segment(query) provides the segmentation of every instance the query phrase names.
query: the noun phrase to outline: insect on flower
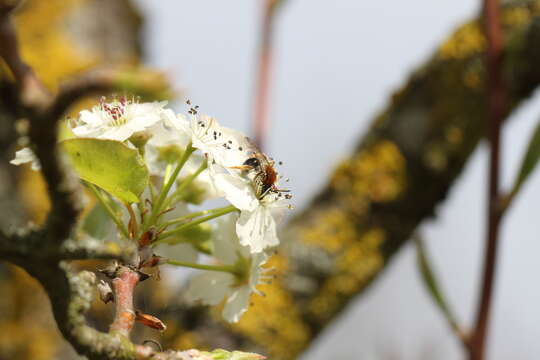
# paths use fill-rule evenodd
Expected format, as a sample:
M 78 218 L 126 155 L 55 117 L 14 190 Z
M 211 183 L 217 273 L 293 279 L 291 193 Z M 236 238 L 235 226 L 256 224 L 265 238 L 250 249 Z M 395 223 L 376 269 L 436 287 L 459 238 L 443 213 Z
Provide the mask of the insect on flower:
M 270 192 L 276 193 L 289 192 L 289 190 L 279 189 L 277 188 L 276 183 L 278 179 L 278 174 L 274 167 L 275 162 L 260 150 L 248 137 L 244 138 L 246 142 L 245 146 L 248 157 L 241 166 L 233 166 L 233 168 L 245 171 L 253 183 L 258 198 L 261 199 Z

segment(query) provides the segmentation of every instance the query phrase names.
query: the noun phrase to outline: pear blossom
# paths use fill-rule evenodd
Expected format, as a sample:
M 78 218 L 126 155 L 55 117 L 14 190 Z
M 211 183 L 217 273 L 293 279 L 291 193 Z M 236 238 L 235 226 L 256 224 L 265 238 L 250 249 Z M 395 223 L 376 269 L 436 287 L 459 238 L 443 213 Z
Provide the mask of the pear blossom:
M 164 113 L 163 107 L 168 103 L 164 102 L 156 102 L 140 103 L 128 100 L 124 97 L 120 97 L 107 104 L 102 98 L 101 103 L 93 107 L 91 111 L 85 110 L 81 111 L 78 118 L 72 125 L 72 130 L 76 137 L 86 137 L 124 141 L 131 137 L 135 133 L 145 130 L 171 114 Z
M 207 115 L 199 115 L 193 112 L 190 114 L 190 120 L 182 123 L 188 125 L 184 127 L 184 131 L 190 136 L 193 147 L 200 150 L 208 158 L 210 167 L 216 165 L 220 166 L 229 171 L 229 167 L 236 165 L 242 165 L 238 163 L 239 159 L 245 160 L 246 156 L 244 151 L 245 146 L 241 146 L 246 136 L 235 130 L 220 125 L 216 119 Z
M 39 160 L 31 149 L 27 147 L 24 148 L 20 150 L 18 150 L 15 154 L 15 158 L 10 161 L 11 164 L 16 165 L 20 165 L 26 163 L 31 163 L 31 169 L 35 171 L 40 171 L 41 167 Z
M 208 305 L 216 305 L 226 299 L 222 314 L 225 319 L 230 322 L 237 322 L 247 309 L 251 293 L 261 294 L 255 287 L 269 276 L 264 274 L 265 270 L 261 267 L 267 260 L 266 254 L 262 253 L 252 254 L 247 247 L 240 244 L 235 233 L 235 224 L 237 215 L 231 214 L 227 217 L 218 219 L 218 225 L 219 231 L 216 232 L 214 240 L 214 257 L 223 265 L 232 265 L 235 270 L 234 274 L 230 272 L 208 271 L 192 278 L 188 287 L 187 296 L 194 301 L 200 301 Z
M 170 109 L 163 109 L 161 116 L 161 120 L 148 129 L 149 133 L 153 136 L 149 140 L 148 144 L 155 147 L 175 145 L 181 148 L 186 148 L 190 141 L 190 135 L 185 130 L 189 125 L 186 119 L 181 115 L 177 115 Z
M 217 188 L 224 193 L 225 198 L 238 209 L 241 211 L 240 216 L 236 225 L 236 231 L 239 238 L 240 244 L 249 247 L 253 253 L 257 253 L 261 252 L 267 248 L 275 246 L 279 244 L 276 227 L 286 211 L 291 206 L 285 202 L 290 196 L 283 196 L 282 193 L 269 193 L 259 199 L 252 183 L 249 179 L 244 179 L 240 177 L 226 174 L 217 174 L 215 178 L 215 183 Z

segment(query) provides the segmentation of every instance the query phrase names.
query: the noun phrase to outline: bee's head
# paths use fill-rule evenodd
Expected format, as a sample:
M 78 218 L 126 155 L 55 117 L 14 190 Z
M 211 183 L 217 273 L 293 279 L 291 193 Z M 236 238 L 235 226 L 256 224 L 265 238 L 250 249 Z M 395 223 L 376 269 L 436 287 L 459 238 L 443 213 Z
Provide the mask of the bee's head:
M 250 157 L 252 158 L 248 158 L 243 164 L 243 165 L 248 166 L 252 168 L 258 168 L 260 165 L 260 161 L 255 157 Z

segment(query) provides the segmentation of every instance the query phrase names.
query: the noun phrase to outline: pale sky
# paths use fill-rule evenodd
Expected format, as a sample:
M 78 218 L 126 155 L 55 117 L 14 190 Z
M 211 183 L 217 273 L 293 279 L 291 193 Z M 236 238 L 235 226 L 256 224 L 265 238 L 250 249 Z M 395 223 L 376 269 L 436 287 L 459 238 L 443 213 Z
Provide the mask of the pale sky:
M 423 62 L 450 30 L 477 11 L 477 1 L 434 1 L 416 0 L 387 2 L 344 0 L 289 0 L 276 24 L 274 76 L 271 92 L 271 129 L 266 150 L 275 158 L 284 161 L 283 172 L 291 181 L 297 207 L 301 208 L 325 181 L 325 176 L 339 159 L 345 156 L 368 126 L 371 119 L 386 103 L 391 92 L 401 85 L 410 71 Z M 148 62 L 170 73 L 175 84 L 207 113 L 215 116 L 225 125 L 248 132 L 252 89 L 261 1 L 247 0 L 226 1 L 208 0 L 137 0 L 147 17 L 146 44 Z M 302 360 L 350 359 L 451 360 L 462 358 L 460 347 L 424 291 L 417 272 L 413 247 L 407 246 L 396 257 L 383 276 L 336 321 L 325 332 Z M 540 197 L 540 175 L 534 174 L 504 222 L 500 261 L 489 350 L 490 360 L 523 359 L 540 359 L 540 287 L 537 280 L 540 269 L 539 205 L 534 204 Z M 483 145 L 476 153 L 445 203 L 438 210 L 438 217 L 421 226 L 448 299 L 463 323 L 470 324 L 474 315 L 484 229 L 486 150 Z M 512 118 L 506 129 L 503 152 L 504 185 L 510 184 L 529 135 L 540 115 L 540 98 L 536 97 Z

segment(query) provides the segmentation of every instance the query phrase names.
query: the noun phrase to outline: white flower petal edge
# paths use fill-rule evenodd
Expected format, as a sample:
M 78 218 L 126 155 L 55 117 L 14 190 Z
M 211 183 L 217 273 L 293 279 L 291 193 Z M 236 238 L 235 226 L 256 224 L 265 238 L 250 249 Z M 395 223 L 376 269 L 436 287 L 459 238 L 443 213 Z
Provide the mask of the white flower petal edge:
M 259 253 L 268 248 L 276 246 L 280 243 L 277 234 L 277 224 L 282 218 L 285 212 L 289 207 L 284 198 L 277 194 L 268 194 L 263 199 L 256 201 L 256 206 L 252 209 L 242 210 L 236 225 L 236 231 L 239 238 L 240 244 L 249 247 L 252 253 Z
M 135 133 L 146 129 L 164 119 L 162 115 L 166 102 L 139 103 L 126 100 L 122 96 L 119 100 L 115 100 L 109 103 L 102 102 L 98 105 L 93 107 L 91 111 L 85 110 L 81 112 L 72 129 L 73 133 L 78 137 L 89 137 L 121 141 L 125 141 Z
M 171 109 L 164 109 L 161 114 L 161 120 L 148 129 L 152 136 L 148 143 L 155 146 L 177 145 L 181 148 L 186 148 L 191 139 L 189 134 L 185 131 L 189 126 L 188 121 L 181 115 L 176 116 Z
M 20 150 L 15 153 L 15 158 L 10 161 L 11 164 L 15 165 L 19 165 L 30 162 L 32 170 L 37 171 L 38 171 L 42 168 L 38 159 L 30 148 L 27 147 Z
M 251 182 L 248 180 L 240 177 L 222 173 L 214 173 L 212 178 L 217 189 L 222 192 L 227 200 L 238 209 L 252 211 L 258 207 L 259 201 L 256 197 Z
M 187 291 L 188 298 L 192 301 L 200 301 L 205 304 L 213 306 L 219 304 L 225 297 L 229 295 L 235 280 L 234 276 L 232 274 L 220 272 L 204 272 L 206 273 L 199 274 L 193 277 L 190 281 Z

